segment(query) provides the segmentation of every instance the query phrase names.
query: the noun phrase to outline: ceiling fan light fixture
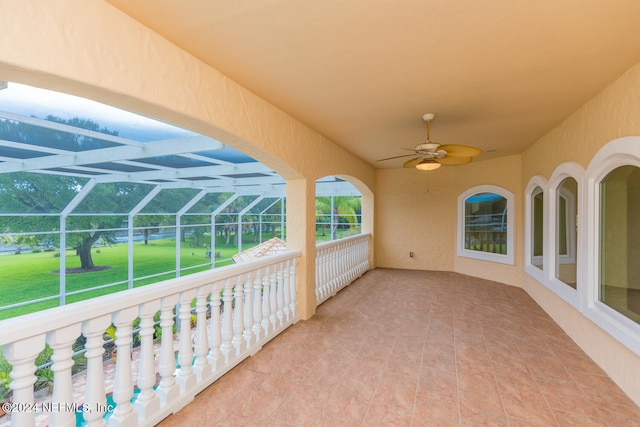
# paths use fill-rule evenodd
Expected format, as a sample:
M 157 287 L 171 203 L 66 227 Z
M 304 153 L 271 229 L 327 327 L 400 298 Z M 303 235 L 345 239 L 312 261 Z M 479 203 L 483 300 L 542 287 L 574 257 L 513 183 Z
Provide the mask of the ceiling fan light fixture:
M 432 159 L 425 159 L 419 163 L 415 166 L 417 169 L 425 171 L 429 171 L 438 169 L 441 165 L 440 163 Z

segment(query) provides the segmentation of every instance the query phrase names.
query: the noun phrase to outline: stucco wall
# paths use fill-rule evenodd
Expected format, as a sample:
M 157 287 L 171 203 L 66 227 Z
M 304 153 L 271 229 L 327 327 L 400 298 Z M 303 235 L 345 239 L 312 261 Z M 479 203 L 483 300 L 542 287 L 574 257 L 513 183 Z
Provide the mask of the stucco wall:
M 555 168 L 561 163 L 567 161 L 574 161 L 586 168 L 597 151 L 609 141 L 623 136 L 640 135 L 640 63 L 629 70 L 615 82 L 591 100 L 566 120 L 542 138 L 522 155 L 522 166 L 521 193 L 531 177 L 538 174 L 548 179 Z M 640 356 L 636 355 L 575 309 L 527 274 L 524 273 L 522 286 L 553 318 L 607 373 L 636 403 L 640 404 Z
M 380 267 L 454 271 L 518 286 L 521 282 L 521 235 L 520 156 L 510 156 L 486 161 L 480 160 L 463 166 L 443 167 L 435 171 L 424 172 L 414 169 L 390 169 L 378 170 L 375 202 L 377 263 Z M 515 238 L 516 254 L 516 265 L 505 265 L 456 256 L 457 216 L 457 199 L 460 194 L 472 187 L 483 184 L 500 186 L 516 194 L 515 204 L 516 232 Z M 414 253 L 414 258 L 409 256 L 410 251 Z
M 377 182 L 375 204 L 375 215 L 376 219 L 375 230 L 376 264 L 380 267 L 427 270 L 452 270 L 455 250 L 452 232 L 455 228 L 455 201 L 457 196 L 455 182 L 456 168 L 443 167 L 435 171 L 425 172 L 414 169 L 382 169 L 377 171 Z M 410 257 L 409 252 L 413 252 L 414 256 Z

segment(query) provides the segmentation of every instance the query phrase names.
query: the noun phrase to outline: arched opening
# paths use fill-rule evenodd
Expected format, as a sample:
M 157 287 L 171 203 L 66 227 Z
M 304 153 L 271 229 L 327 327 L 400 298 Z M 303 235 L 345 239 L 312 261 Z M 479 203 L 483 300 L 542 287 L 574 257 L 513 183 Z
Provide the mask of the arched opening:
M 261 243 L 268 237 L 285 238 L 285 181 L 277 173 L 242 153 L 200 134 L 87 99 L 10 82 L 0 93 L 0 224 L 0 264 L 4 274 L 0 284 L 4 297 L 0 305 L 0 318 L 5 318 L 182 276 L 233 263 L 237 254 Z

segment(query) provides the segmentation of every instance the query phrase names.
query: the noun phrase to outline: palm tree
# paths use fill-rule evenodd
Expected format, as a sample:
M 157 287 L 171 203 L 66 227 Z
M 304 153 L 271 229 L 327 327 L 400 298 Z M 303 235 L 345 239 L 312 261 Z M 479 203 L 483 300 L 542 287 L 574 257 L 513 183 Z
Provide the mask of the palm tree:
M 347 196 L 316 197 L 316 221 L 322 225 L 323 231 L 323 236 L 325 236 L 325 226 L 330 225 L 331 229 L 331 240 L 337 240 L 337 230 L 340 223 L 345 224 L 349 224 L 349 229 L 359 222 L 357 216 L 361 211 L 361 197 Z M 330 216 L 330 224 L 325 223 L 327 214 Z

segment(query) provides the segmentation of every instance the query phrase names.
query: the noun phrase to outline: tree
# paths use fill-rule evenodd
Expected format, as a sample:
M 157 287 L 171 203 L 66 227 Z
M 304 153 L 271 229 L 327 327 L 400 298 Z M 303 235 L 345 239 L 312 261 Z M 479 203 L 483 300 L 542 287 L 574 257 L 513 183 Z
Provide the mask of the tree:
M 0 229 L 7 233 L 26 233 L 30 231 L 50 231 L 52 235 L 43 235 L 42 239 L 46 239 L 59 244 L 60 218 L 51 215 L 59 214 L 90 180 L 80 177 L 21 172 L 17 173 L 0 174 L 0 203 L 3 213 L 13 213 L 17 216 L 0 218 Z M 140 198 L 149 191 L 150 186 L 136 183 L 109 183 L 97 185 L 74 211 L 74 215 L 67 218 L 67 245 L 75 248 L 81 262 L 81 269 L 90 270 L 95 267 L 91 255 L 91 248 L 98 241 L 113 242 L 114 233 L 112 229 L 123 225 L 123 215 L 101 215 L 105 213 L 119 213 L 128 212 Z M 0 133 L 3 139 L 29 144 L 49 146 L 74 151 L 103 147 L 104 141 L 93 138 L 6 120 L 0 120 Z M 76 118 L 64 120 L 54 116 L 48 116 L 47 120 L 117 136 L 116 131 L 111 131 L 90 120 Z M 29 216 L 23 214 L 42 214 Z
M 7 247 L 15 247 L 15 254 L 20 254 L 25 246 L 27 246 L 32 249 L 41 244 L 41 239 L 36 235 L 14 235 L 10 234 L 6 235 L 0 235 L 0 244 Z
M 67 241 L 68 245 L 75 248 L 81 262 L 81 269 L 88 270 L 95 268 L 92 258 L 91 250 L 94 244 L 100 240 L 107 244 L 115 243 L 115 228 L 122 228 L 125 224 L 126 214 L 150 191 L 151 186 L 143 184 L 123 182 L 105 183 L 95 186 L 90 193 L 79 205 L 75 211 L 81 215 L 69 216 L 67 223 L 68 230 L 83 230 L 76 232 L 72 231 L 68 232 Z
M 323 237 L 325 234 L 325 227 L 330 224 L 325 222 L 327 216 L 334 215 L 331 228 L 331 240 L 337 240 L 337 230 L 340 224 L 346 224 L 350 228 L 358 221 L 357 218 L 361 211 L 361 197 L 347 196 L 333 196 L 333 213 L 331 209 L 331 197 L 324 196 L 316 198 L 316 218 L 317 222 L 321 222 L 323 229 Z
M 149 241 L 149 237 L 154 233 L 156 233 L 159 231 L 159 227 L 163 221 L 163 216 L 159 215 L 137 215 L 134 220 L 134 227 L 139 231 L 141 230 L 143 234 L 143 241 L 144 245 L 148 245 Z

